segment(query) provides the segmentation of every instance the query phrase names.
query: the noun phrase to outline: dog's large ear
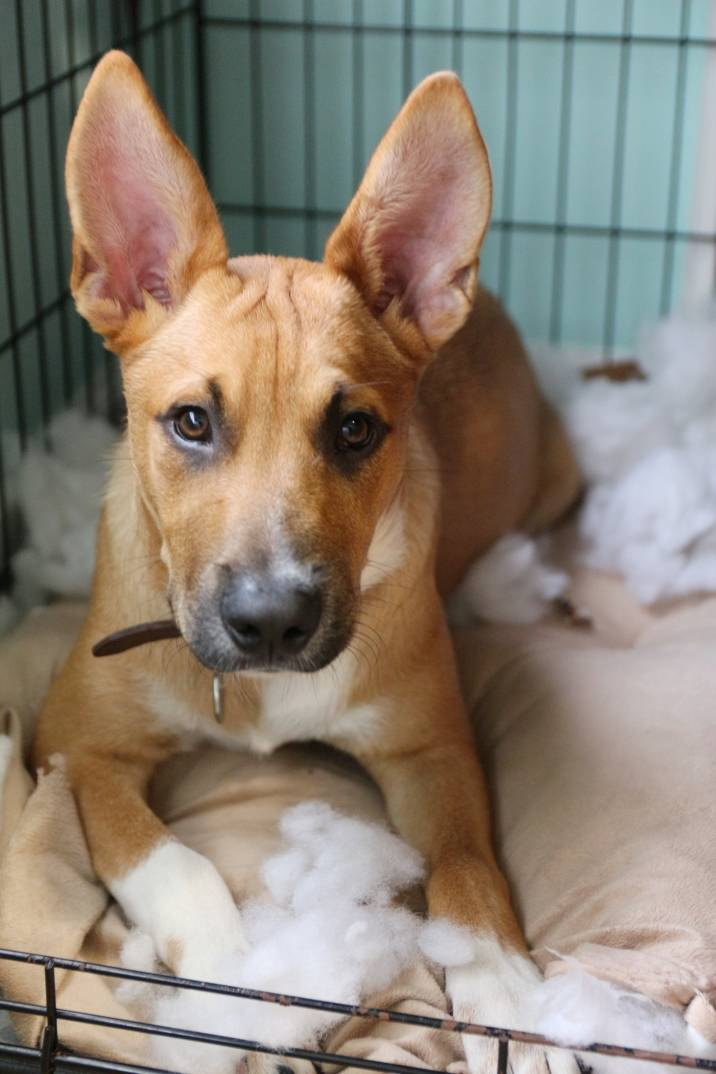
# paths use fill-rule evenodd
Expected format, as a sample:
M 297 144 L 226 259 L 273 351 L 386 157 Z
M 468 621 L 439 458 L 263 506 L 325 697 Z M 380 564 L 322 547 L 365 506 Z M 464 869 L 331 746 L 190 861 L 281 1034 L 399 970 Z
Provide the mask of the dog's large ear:
M 200 172 L 191 155 L 170 128 L 137 67 L 125 53 L 113 51 L 104 56 L 91 77 L 73 125 L 66 158 L 66 186 L 73 231 L 73 259 L 71 288 L 79 311 L 118 353 L 150 335 L 171 308 L 180 303 L 198 276 L 209 267 L 227 261 L 227 249 L 218 216 Z
M 430 351 L 435 351 L 462 326 L 475 296 L 478 252 L 489 220 L 491 204 L 491 178 L 487 154 L 473 112 L 459 79 L 448 71 L 429 76 L 413 91 L 377 148 L 357 192 L 326 247 L 325 261 L 353 281 L 374 313 L 390 327 L 399 327 L 401 320 L 415 326 Z

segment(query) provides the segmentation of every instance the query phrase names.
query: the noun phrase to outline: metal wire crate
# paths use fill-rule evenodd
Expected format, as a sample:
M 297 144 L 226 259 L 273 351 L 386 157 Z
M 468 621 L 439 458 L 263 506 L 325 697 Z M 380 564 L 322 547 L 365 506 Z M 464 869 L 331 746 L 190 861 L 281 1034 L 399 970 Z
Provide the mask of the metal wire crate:
M 41 1016 L 46 1020 L 40 1048 L 0 1043 L 0 1069 L 18 1074 L 37 1071 L 41 1074 L 87 1071 L 104 1071 L 116 1074 L 174 1074 L 162 1069 L 91 1058 L 63 1052 L 59 1027 L 62 1021 L 80 1022 L 128 1032 L 138 1032 L 175 1039 L 304 1060 L 330 1067 L 336 1064 L 394 1074 L 410 1074 L 419 1068 L 426 1074 L 442 1074 L 438 1071 L 388 1062 L 300 1048 L 274 1048 L 261 1042 L 173 1028 L 155 1024 L 100 1016 L 80 1011 L 59 1009 L 56 1004 L 54 972 L 56 968 L 173 988 L 185 989 L 236 997 L 238 1005 L 241 999 L 322 1010 L 346 1016 L 418 1026 L 440 1031 L 485 1037 L 499 1041 L 496 1074 L 507 1074 L 510 1043 L 572 1050 L 538 1034 L 391 1011 L 385 1009 L 350 1005 L 192 980 L 22 952 L 0 949 L 0 959 L 28 963 L 42 968 L 45 982 L 45 1004 L 39 1005 L 0 1000 L 0 1009 Z M 716 1071 L 716 1059 L 706 1059 L 614 1045 L 586 1042 L 578 1048 L 583 1053 L 662 1063 L 669 1066 Z
M 501 294 L 531 337 L 594 344 L 607 355 L 630 349 L 637 317 L 667 313 L 676 302 L 687 259 L 695 253 L 716 282 L 716 221 L 697 226 L 683 209 L 694 167 L 693 87 L 716 55 L 716 33 L 706 0 L 674 0 L 663 25 L 655 23 L 644 0 L 617 0 L 609 5 L 590 5 L 583 0 L 542 0 L 539 13 L 515 0 L 5 0 L 0 63 L 0 592 L 11 585 L 11 557 L 23 537 L 9 497 L 12 474 L 33 437 L 45 438 L 53 414 L 76 400 L 87 411 L 121 419 L 122 401 L 116 364 L 72 310 L 68 286 L 70 241 L 62 184 L 62 161 L 70 123 L 91 68 L 107 47 L 123 47 L 138 60 L 175 128 L 199 160 L 222 212 L 234 253 L 262 250 L 316 257 L 361 174 L 369 151 L 404 96 L 427 70 L 450 66 L 463 76 L 485 127 L 496 180 L 496 210 L 483 258 L 483 279 Z M 139 1071 L 138 1067 L 62 1054 L 61 1021 L 83 1021 L 207 1042 L 209 1037 L 56 1009 L 53 967 L 257 999 L 496 1037 L 500 1040 L 498 1070 L 506 1071 L 510 1040 L 546 1044 L 534 1035 L 327 1004 L 2 950 L 0 958 L 32 962 L 46 977 L 46 1003 L 40 1009 L 2 998 L 0 1010 L 41 1014 L 48 1024 L 40 1049 L 0 1043 L 0 1071 Z M 659 91 L 664 120 L 661 215 L 636 212 L 630 151 L 635 101 L 642 102 L 644 70 L 650 62 L 669 75 Z M 588 69 L 598 56 L 615 87 L 601 114 L 608 120 L 600 213 L 574 211 L 575 168 L 584 153 L 577 138 Z M 546 197 L 533 205 L 522 189 L 528 130 L 541 124 L 548 133 L 548 151 L 536 174 Z M 591 1044 L 584 1050 L 716 1071 L 715 1062 Z M 529 80 L 548 63 L 556 92 L 544 114 L 530 110 Z M 625 314 L 625 295 L 642 265 L 649 264 L 648 281 Z M 397 1073 L 409 1068 L 354 1059 L 351 1065 Z M 584 300 L 575 302 L 575 266 L 584 268 Z M 213 1043 L 272 1051 L 253 1042 L 220 1039 Z M 325 1063 L 327 1056 L 298 1050 L 290 1053 Z M 595 21 L 595 8 L 610 9 L 602 24 Z M 484 69 L 496 85 L 485 93 Z M 287 72 L 282 87 L 275 84 L 278 70 Z M 644 185 L 654 182 L 650 160 Z

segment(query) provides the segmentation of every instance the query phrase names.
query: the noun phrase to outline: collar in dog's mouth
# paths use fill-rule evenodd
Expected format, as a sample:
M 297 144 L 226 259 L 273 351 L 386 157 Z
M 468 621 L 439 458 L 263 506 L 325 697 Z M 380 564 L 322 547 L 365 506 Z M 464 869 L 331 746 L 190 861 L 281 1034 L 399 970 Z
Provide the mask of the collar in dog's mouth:
M 104 637 L 92 647 L 92 656 L 101 657 L 116 655 L 148 643 L 179 638 L 183 636 L 174 619 L 162 619 L 143 623 L 114 632 Z M 223 723 L 223 690 L 220 676 L 215 672 L 212 681 L 212 705 L 214 717 L 217 723 Z
M 102 657 L 116 655 L 138 646 L 153 642 L 178 638 L 182 636 L 178 626 L 173 619 L 164 619 L 142 623 L 116 631 L 104 637 L 92 647 L 92 654 L 96 657 Z

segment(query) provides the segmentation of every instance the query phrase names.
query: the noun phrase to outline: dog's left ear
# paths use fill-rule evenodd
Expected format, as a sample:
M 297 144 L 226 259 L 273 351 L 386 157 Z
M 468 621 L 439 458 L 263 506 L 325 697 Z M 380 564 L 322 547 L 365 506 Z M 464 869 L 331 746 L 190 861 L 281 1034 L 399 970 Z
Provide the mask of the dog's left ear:
M 359 189 L 326 246 L 325 261 L 353 281 L 374 313 L 389 330 L 413 325 L 429 350 L 436 351 L 460 328 L 467 316 L 476 292 L 478 252 L 488 224 L 491 205 L 491 177 L 487 153 L 466 93 L 456 75 L 446 71 L 430 76 L 414 90 L 375 151 Z

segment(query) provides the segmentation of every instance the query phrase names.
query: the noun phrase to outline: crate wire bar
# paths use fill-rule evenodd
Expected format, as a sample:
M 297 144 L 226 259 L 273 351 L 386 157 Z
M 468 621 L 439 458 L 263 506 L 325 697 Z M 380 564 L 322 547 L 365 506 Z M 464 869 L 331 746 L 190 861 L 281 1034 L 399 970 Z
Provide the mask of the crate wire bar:
M 440 1019 L 360 1005 L 351 1005 L 188 979 L 0 948 L 0 959 L 30 964 L 43 968 L 45 980 L 45 1005 L 40 1005 L 0 999 L 0 1009 L 45 1017 L 45 1025 L 40 1048 L 0 1043 L 0 1071 L 3 1067 L 3 1056 L 41 1061 L 40 1073 L 83 1070 L 122 1072 L 129 1074 L 174 1074 L 158 1068 L 125 1064 L 61 1053 L 58 1024 L 64 1020 L 256 1052 L 306 1060 L 324 1065 L 345 1065 L 392 1074 L 410 1074 L 420 1068 L 387 1062 L 299 1048 L 275 1048 L 260 1042 L 56 1008 L 54 968 L 173 988 L 199 991 L 255 1001 L 327 1011 L 344 1016 L 392 1022 L 499 1040 L 496 1074 L 507 1074 L 510 1042 L 660 1063 L 671 1066 L 716 1072 L 716 1060 L 599 1043 L 585 1043 L 577 1048 L 558 1043 L 539 1034 L 462 1022 L 450 1018 Z M 425 1074 L 444 1074 L 426 1068 Z
M 175 128 L 196 155 L 224 216 L 233 252 L 284 252 L 316 258 L 347 197 L 321 195 L 321 119 L 325 93 L 321 80 L 319 42 L 348 41 L 347 64 L 340 77 L 350 91 L 348 170 L 352 190 L 359 183 L 369 150 L 371 112 L 378 103 L 370 72 L 371 50 L 388 43 L 394 51 L 399 89 L 404 98 L 422 74 L 419 59 L 423 44 L 437 42 L 449 65 L 469 82 L 472 49 L 483 42 L 504 52 L 504 139 L 493 155 L 498 206 L 483 257 L 483 275 L 536 338 L 575 342 L 566 293 L 574 268 L 569 259 L 576 242 L 603 243 L 605 254 L 598 292 L 586 286 L 587 300 L 597 308 L 595 340 L 608 358 L 629 343 L 619 322 L 625 282 L 625 244 L 643 244 L 660 263 L 653 305 L 638 315 L 667 315 L 678 297 L 680 257 L 687 248 L 713 252 L 716 289 L 716 228 L 695 228 L 682 210 L 690 179 L 684 167 L 691 72 L 695 65 L 713 62 L 716 38 L 698 19 L 703 0 L 673 0 L 678 16 L 670 33 L 639 29 L 645 0 L 622 0 L 619 27 L 593 29 L 580 22 L 586 0 L 563 0 L 561 25 L 536 26 L 523 0 L 504 0 L 501 25 L 474 18 L 497 5 L 475 0 L 436 0 L 429 19 L 422 0 L 260 0 L 8 0 L 6 33 L 0 47 L 0 367 L 0 593 L 12 584 L 11 557 L 23 539 L 10 498 L 11 476 L 31 440 L 45 441 L 52 416 L 71 403 L 118 421 L 123 413 L 117 365 L 72 311 L 68 284 L 70 243 L 62 179 L 64 147 L 74 111 L 92 67 L 108 47 L 124 48 L 138 61 Z M 0 998 L 0 1010 L 43 1016 L 46 1025 L 39 1049 L 0 1042 L 0 1071 L 157 1073 L 157 1069 L 67 1054 L 62 1051 L 60 1023 L 71 1021 L 306 1059 L 325 1065 L 346 1060 L 305 1049 L 273 1049 L 264 1044 L 56 1008 L 55 968 L 193 990 L 497 1038 L 497 1071 L 506 1074 L 510 1042 L 556 1046 L 538 1035 L 205 983 L 34 954 L 0 950 L 0 960 L 31 963 L 45 974 L 45 1004 L 40 1007 Z M 625 204 L 630 111 L 638 49 L 676 57 L 672 108 L 663 123 L 669 163 L 663 221 L 632 220 Z M 613 135 L 608 180 L 608 209 L 603 219 L 580 219 L 570 212 L 570 169 L 575 159 L 575 89 L 585 49 L 598 46 L 616 53 Z M 555 149 L 556 171 L 553 202 L 546 216 L 522 211 L 518 198 L 521 87 L 525 74 L 525 45 L 561 48 L 553 74 L 559 89 Z M 294 174 L 294 200 L 276 196 L 272 156 L 278 141 L 270 79 L 275 73 L 274 43 L 291 37 L 299 43 L 302 156 Z M 225 182 L 226 131 L 217 110 L 228 81 L 216 61 L 218 43 L 246 39 L 248 60 L 242 75 L 248 138 L 241 150 L 250 157 L 241 181 Z M 551 242 L 537 324 L 516 293 L 515 279 L 524 240 Z M 578 1050 L 716 1072 L 716 1061 L 590 1043 Z M 353 1067 L 407 1074 L 411 1067 L 351 1058 Z

